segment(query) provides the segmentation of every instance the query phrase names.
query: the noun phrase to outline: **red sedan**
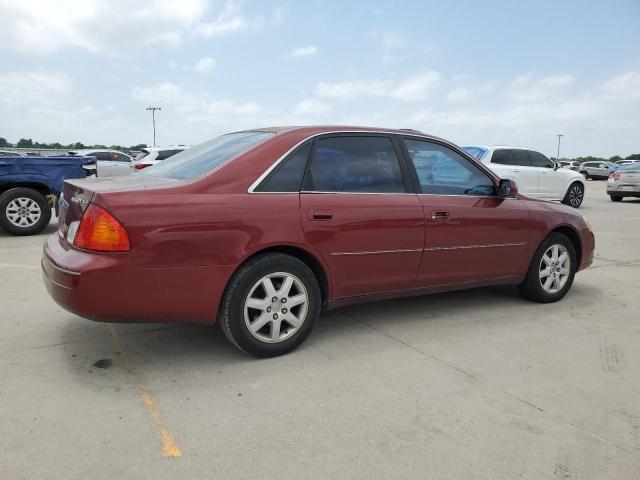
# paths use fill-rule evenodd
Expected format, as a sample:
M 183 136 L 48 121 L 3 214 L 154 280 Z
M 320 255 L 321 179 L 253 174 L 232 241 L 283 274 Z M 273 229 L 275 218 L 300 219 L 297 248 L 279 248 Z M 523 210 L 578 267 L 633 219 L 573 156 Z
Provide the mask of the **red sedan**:
M 519 195 L 514 181 L 501 179 L 456 146 L 444 140 L 412 131 L 346 127 L 298 127 L 251 130 L 224 135 L 178 154 L 131 177 L 66 181 L 60 201 L 59 231 L 46 241 L 42 262 L 44 283 L 52 297 L 64 308 L 85 318 L 106 321 L 188 321 L 214 324 L 218 319 L 226 336 L 240 349 L 259 356 L 273 356 L 291 351 L 307 338 L 321 310 L 359 302 L 499 284 L 515 284 L 527 298 L 540 302 L 559 301 L 570 288 L 576 272 L 591 265 L 595 240 L 588 223 L 576 209 Z

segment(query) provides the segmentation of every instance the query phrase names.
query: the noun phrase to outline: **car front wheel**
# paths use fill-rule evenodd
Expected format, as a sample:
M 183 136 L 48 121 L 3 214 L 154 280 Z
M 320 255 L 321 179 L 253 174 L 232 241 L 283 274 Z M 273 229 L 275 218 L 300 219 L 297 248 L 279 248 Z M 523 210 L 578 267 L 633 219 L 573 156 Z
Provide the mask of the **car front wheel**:
M 562 201 L 565 204 L 575 208 L 579 208 L 583 201 L 584 197 L 584 186 L 579 182 L 573 182 L 569 187 Z
M 610 195 L 610 197 L 611 201 L 615 202 L 619 202 L 622 201 L 623 197 L 622 196 Z
M 568 237 L 560 233 L 552 233 L 542 242 L 535 253 L 523 283 L 518 287 L 525 297 L 537 302 L 544 303 L 554 302 L 563 298 L 571 287 L 577 268 L 577 257 L 575 247 Z
M 286 354 L 300 345 L 310 333 L 320 313 L 321 301 L 320 289 L 315 275 L 305 263 L 293 256 L 277 253 L 270 253 L 256 257 L 240 268 L 231 279 L 223 300 L 220 322 L 223 332 L 236 347 L 255 356 L 270 357 Z

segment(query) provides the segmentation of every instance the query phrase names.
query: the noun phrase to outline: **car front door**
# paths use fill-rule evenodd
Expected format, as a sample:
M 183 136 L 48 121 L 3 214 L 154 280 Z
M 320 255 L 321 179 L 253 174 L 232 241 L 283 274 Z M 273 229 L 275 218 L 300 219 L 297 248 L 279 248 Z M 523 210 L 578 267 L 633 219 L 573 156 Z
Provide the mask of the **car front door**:
M 107 152 L 110 158 L 111 164 L 111 176 L 118 176 L 129 175 L 131 172 L 131 161 L 130 157 L 120 153 L 116 152 Z
M 319 251 L 330 266 L 335 299 L 409 289 L 413 287 L 423 251 L 425 228 L 423 209 L 415 193 L 410 193 L 411 185 L 406 173 L 407 165 L 403 164 L 391 136 L 364 134 L 331 134 L 315 139 L 306 171 L 300 198 L 301 223 L 306 237 Z
M 415 138 L 404 137 L 405 152 L 414 168 L 419 191 L 418 197 L 424 211 L 426 226 L 425 247 L 416 282 L 416 287 L 430 287 L 442 285 L 462 284 L 484 280 L 510 278 L 516 276 L 521 270 L 528 241 L 530 224 L 528 207 L 517 198 L 501 198 L 497 196 L 495 181 L 491 176 L 471 160 L 446 145 Z
M 541 153 L 534 151 L 528 151 L 531 166 L 537 170 L 539 175 L 539 189 L 540 195 L 548 198 L 561 199 L 565 196 L 566 192 L 565 177 L 557 172 L 555 168 L 555 164 L 549 159 Z

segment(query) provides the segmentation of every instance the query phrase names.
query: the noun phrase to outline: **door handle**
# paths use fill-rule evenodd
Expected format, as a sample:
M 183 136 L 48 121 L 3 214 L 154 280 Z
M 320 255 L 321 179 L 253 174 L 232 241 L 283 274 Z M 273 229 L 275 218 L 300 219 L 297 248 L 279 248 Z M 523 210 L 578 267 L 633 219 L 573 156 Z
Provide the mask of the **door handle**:
M 445 220 L 445 221 L 449 219 L 449 212 L 447 211 L 432 211 L 432 219 L 435 220 Z
M 331 220 L 333 217 L 333 211 L 331 210 L 309 210 L 309 218 L 312 220 Z

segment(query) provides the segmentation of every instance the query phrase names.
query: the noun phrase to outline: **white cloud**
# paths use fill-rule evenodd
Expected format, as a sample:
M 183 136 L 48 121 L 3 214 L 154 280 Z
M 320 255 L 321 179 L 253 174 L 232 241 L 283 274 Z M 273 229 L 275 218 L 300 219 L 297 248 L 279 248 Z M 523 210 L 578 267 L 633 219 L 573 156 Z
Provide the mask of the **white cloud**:
M 456 88 L 449 91 L 447 95 L 447 100 L 453 102 L 467 102 L 473 99 L 473 96 L 469 88 L 462 87 Z
M 550 98 L 550 97 L 564 93 L 565 88 L 574 83 L 575 79 L 572 75 L 566 74 L 560 74 L 536 78 L 531 74 L 525 74 L 515 78 L 509 87 L 509 92 L 513 99 L 523 102 L 535 102 Z
M 289 57 L 294 58 L 301 58 L 308 57 L 316 55 L 318 51 L 318 47 L 314 45 L 311 45 L 303 47 L 297 48 L 292 49 L 289 54 Z
M 630 72 L 616 76 L 603 84 L 603 89 L 607 98 L 612 100 L 635 101 L 640 100 L 640 72 Z
M 216 60 L 208 56 L 203 57 L 196 63 L 195 68 L 197 71 L 203 74 L 207 73 L 214 68 L 216 64 Z
M 0 31 L 0 49 L 4 49 L 33 54 L 44 54 L 68 47 L 78 48 L 92 52 L 114 55 L 134 53 L 148 45 L 161 44 L 178 45 L 182 43 L 185 36 L 194 34 L 209 37 L 220 36 L 247 29 L 258 25 L 260 21 L 247 19 L 235 3 L 227 2 L 220 11 L 215 9 L 211 0 L 148 0 L 144 2 L 133 2 L 129 0 L 22 0 L 0 0 L 0 16 L 3 20 L 3 27 Z
M 367 34 L 367 37 L 380 42 L 382 46 L 386 49 L 391 50 L 398 50 L 405 49 L 408 45 L 408 43 L 404 35 L 404 34 L 398 32 L 373 30 Z
M 361 96 L 369 96 L 386 97 L 406 101 L 421 100 L 427 98 L 429 92 L 434 89 L 439 85 L 440 75 L 438 72 L 426 72 L 408 77 L 398 82 L 393 82 L 389 80 L 345 81 L 333 83 L 325 82 L 320 82 L 316 85 L 315 92 L 317 95 L 330 98 L 351 99 Z
M 330 108 L 327 104 L 310 98 L 306 98 L 297 104 L 294 108 L 293 113 L 297 115 L 307 115 L 320 114 L 328 112 Z
M 196 32 L 206 37 L 217 37 L 240 31 L 244 31 L 252 27 L 260 28 L 263 22 L 262 18 L 251 19 L 247 19 L 243 14 L 238 4 L 231 1 L 226 2 L 222 11 L 218 14 L 216 18 L 211 21 L 199 23 L 196 28 Z
M 261 119 L 264 112 L 263 106 L 258 103 L 250 101 L 236 102 L 226 98 L 217 98 L 208 93 L 192 93 L 187 91 L 179 85 L 172 83 L 163 83 L 141 87 L 136 87 L 131 94 L 131 98 L 136 101 L 147 104 L 155 104 L 170 108 L 173 123 L 188 126 L 191 131 L 202 132 L 203 138 L 210 138 L 215 131 L 227 131 L 231 129 L 255 127 L 263 123 Z

